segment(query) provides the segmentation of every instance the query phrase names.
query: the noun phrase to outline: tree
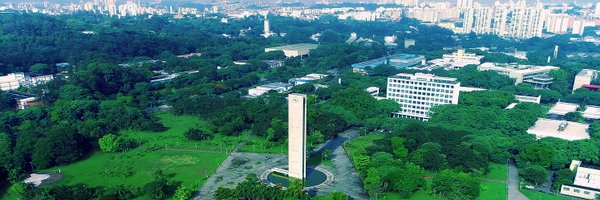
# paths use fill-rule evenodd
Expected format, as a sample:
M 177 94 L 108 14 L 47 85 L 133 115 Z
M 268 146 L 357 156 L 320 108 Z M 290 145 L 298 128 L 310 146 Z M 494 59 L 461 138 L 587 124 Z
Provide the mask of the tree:
M 10 110 L 15 109 L 16 103 L 15 99 L 13 98 L 5 92 L 4 91 L 0 91 L 0 111 Z
M 382 193 L 383 191 L 383 183 L 382 178 L 380 174 L 376 169 L 372 168 L 367 171 L 367 176 L 366 176 L 364 185 L 365 189 L 369 192 L 370 196 L 375 196 Z
M 520 163 L 523 165 L 530 163 L 541 165 L 543 167 L 549 167 L 551 163 L 551 160 L 555 153 L 552 147 L 549 145 L 545 143 L 541 143 L 537 142 L 539 143 L 534 143 L 527 146 L 524 149 L 519 155 L 519 158 L 523 161 L 525 161 L 525 163 Z
M 533 164 L 535 165 L 528 165 L 519 171 L 520 176 L 521 176 L 526 180 L 536 185 L 542 184 L 546 181 L 548 176 L 548 172 L 543 166 L 537 165 Z
M 569 169 L 559 169 L 561 170 L 557 170 L 554 176 L 553 182 L 552 185 L 552 189 L 555 191 L 559 191 L 561 186 L 564 184 L 572 184 L 575 177 L 575 172 L 574 172 Z
M 196 128 L 189 128 L 185 133 L 185 137 L 191 140 L 203 141 L 204 140 L 210 139 L 211 135 L 204 131 L 200 129 Z
M 183 185 L 180 185 L 175 192 L 175 193 L 172 198 L 174 200 L 189 200 L 193 196 L 193 192 L 194 192 L 193 188 L 189 188 Z
M 471 176 L 468 174 L 461 172 L 454 172 L 450 170 L 443 170 L 438 175 L 434 176 L 432 183 L 432 189 L 434 193 L 439 195 L 446 199 L 454 200 L 469 199 L 475 199 L 479 196 L 480 190 L 480 182 L 479 178 Z
M 170 195 L 172 191 L 172 186 L 173 186 L 170 180 L 169 180 L 172 175 L 170 174 L 165 174 L 162 170 L 158 170 L 153 173 L 154 179 L 152 182 L 148 183 L 144 186 L 145 193 L 148 195 L 153 199 L 161 200 L 162 199 L 167 199 Z
M 40 63 L 39 63 L 32 65 L 29 69 L 29 71 L 42 74 L 47 74 L 52 72 L 52 70 L 49 65 Z
M 441 147 L 439 144 L 429 142 L 424 144 L 412 153 L 411 161 L 420 166 L 426 169 L 430 170 L 437 171 L 443 168 L 446 164 L 446 155 L 442 154 Z
M 582 120 L 583 120 L 583 118 L 580 112 L 569 112 L 564 115 L 565 120 L 574 122 L 578 122 Z
M 123 144 L 123 140 L 118 136 L 113 134 L 108 134 L 99 139 L 98 142 L 101 150 L 104 152 L 110 153 L 120 151 Z
M 395 157 L 400 159 L 404 159 L 408 157 L 408 151 L 404 145 L 404 140 L 401 138 L 397 136 L 393 136 L 391 139 L 391 144 L 393 153 Z
M 384 181 L 389 183 L 392 190 L 397 192 L 403 198 L 408 198 L 417 191 L 425 186 L 427 181 L 423 178 L 424 172 L 422 168 L 414 164 L 409 162 L 400 168 L 396 168 L 390 172 L 390 174 L 384 178 Z

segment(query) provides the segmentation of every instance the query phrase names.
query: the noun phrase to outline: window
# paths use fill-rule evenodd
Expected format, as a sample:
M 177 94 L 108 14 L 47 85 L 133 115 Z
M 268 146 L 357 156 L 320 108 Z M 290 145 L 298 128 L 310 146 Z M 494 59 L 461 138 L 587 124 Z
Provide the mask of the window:
M 586 195 L 589 195 L 591 193 L 588 191 L 584 191 L 585 196 Z
M 570 191 L 570 188 L 566 187 L 563 187 L 563 191 Z
M 577 189 L 572 190 L 576 193 L 580 193 L 580 191 L 581 190 Z

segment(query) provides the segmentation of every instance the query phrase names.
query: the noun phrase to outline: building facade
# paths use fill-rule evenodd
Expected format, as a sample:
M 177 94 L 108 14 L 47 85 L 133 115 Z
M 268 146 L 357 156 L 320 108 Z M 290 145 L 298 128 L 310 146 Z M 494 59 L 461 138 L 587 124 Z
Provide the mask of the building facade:
M 451 104 L 458 104 L 459 93 L 460 89 L 460 83 L 454 78 L 441 77 L 430 74 L 417 73 L 415 74 L 408 74 L 402 73 L 388 78 L 386 98 L 395 101 L 401 105 L 401 110 L 392 114 L 395 117 L 402 117 L 411 118 L 419 120 L 428 121 L 431 108 L 438 105 Z
M 598 78 L 598 76 L 599 72 L 596 70 L 587 69 L 583 69 L 575 76 L 572 91 L 573 89 L 573 92 L 578 89 L 587 85 L 590 85 L 592 81 Z
M 600 196 L 600 171 L 599 167 L 595 166 L 589 166 L 583 165 L 581 161 L 575 160 L 571 161 L 570 169 L 576 173 L 575 178 L 573 184 L 562 184 L 560 192 L 561 194 L 580 198 L 587 199 L 597 199 L 598 196 Z

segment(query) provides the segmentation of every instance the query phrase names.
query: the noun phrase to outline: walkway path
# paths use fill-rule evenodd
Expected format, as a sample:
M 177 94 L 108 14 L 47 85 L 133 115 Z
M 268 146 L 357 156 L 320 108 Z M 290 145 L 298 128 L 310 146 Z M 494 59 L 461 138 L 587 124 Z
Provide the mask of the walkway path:
M 338 137 L 326 142 L 325 144 L 321 146 L 317 152 L 327 149 L 333 149 L 333 159 L 334 167 L 327 167 L 334 175 L 334 180 L 331 185 L 323 187 L 318 193 L 320 195 L 327 195 L 334 190 L 346 193 L 351 199 L 369 199 L 368 194 L 363 190 L 362 183 L 358 173 L 343 147 L 341 146 L 345 143 L 359 136 L 357 130 L 352 129 L 341 133 Z
M 254 134 L 250 133 L 245 137 L 243 141 L 238 144 L 238 145 L 228 156 L 219 166 L 215 172 L 208 178 L 200 189 L 199 189 L 194 198 L 195 200 L 202 199 L 211 199 L 212 195 L 212 191 L 213 193 L 217 188 L 216 183 L 220 181 L 218 179 L 215 175 L 221 172 L 227 171 L 229 167 L 234 157 L 233 155 L 237 153 L 245 144 L 251 137 Z M 177 149 L 173 149 L 171 150 L 175 150 Z M 193 150 L 191 151 L 195 151 L 197 150 Z
M 519 181 L 518 170 L 516 166 L 514 165 L 514 161 L 511 160 L 509 163 L 508 172 L 508 195 L 507 199 L 510 200 L 528 200 L 528 198 L 519 191 Z

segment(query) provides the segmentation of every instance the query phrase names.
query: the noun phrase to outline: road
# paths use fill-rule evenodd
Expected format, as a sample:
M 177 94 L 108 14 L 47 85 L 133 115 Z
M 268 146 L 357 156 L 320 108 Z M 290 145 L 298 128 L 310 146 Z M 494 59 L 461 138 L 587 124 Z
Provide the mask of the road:
M 528 200 L 528 198 L 519 191 L 519 181 L 518 170 L 514 163 L 515 162 L 511 160 L 509 163 L 508 172 L 509 176 L 508 177 L 508 195 L 507 199 L 510 200 Z

